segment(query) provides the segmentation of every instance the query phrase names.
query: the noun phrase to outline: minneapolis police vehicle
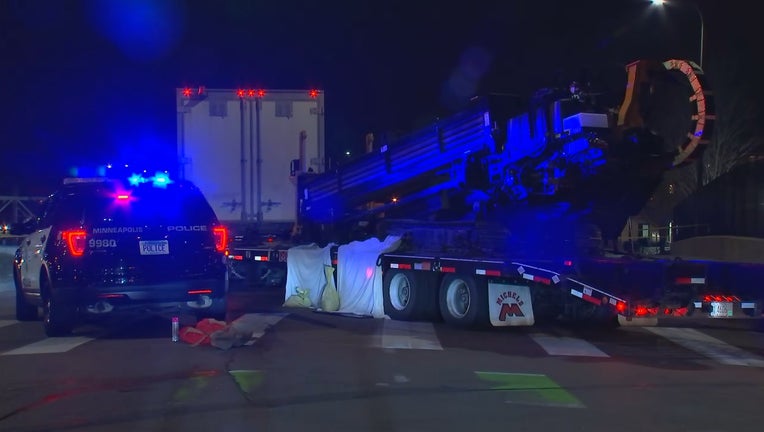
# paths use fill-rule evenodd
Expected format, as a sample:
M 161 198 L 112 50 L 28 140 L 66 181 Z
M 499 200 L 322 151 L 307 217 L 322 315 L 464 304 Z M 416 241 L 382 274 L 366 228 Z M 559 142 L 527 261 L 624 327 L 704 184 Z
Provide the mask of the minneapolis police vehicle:
M 226 309 L 227 277 L 225 259 L 227 231 L 219 222 L 207 201 L 197 187 L 188 181 L 173 181 L 163 172 L 150 177 L 134 174 L 125 181 L 103 178 L 66 178 L 61 188 L 46 199 L 41 217 L 12 227 L 13 233 L 26 235 L 16 253 L 14 264 L 14 278 L 16 289 L 16 314 L 19 321 L 37 320 L 41 308 L 45 331 L 49 337 L 69 334 L 82 317 L 119 311 L 183 309 L 195 312 L 200 317 L 224 318 Z

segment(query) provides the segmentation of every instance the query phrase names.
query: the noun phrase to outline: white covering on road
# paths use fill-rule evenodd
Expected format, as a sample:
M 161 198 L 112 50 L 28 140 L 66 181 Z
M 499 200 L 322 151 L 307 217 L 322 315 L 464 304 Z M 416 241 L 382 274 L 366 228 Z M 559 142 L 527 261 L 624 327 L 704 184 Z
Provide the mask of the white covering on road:
M 324 266 L 331 266 L 331 244 L 322 248 L 315 243 L 311 244 L 297 246 L 289 249 L 287 256 L 287 273 L 285 293 L 285 300 L 291 296 L 297 294 L 297 289 L 309 290 L 308 296 L 313 306 L 318 307 L 323 289 L 326 283 L 326 278 L 324 272 Z
M 389 236 L 383 241 L 373 238 L 361 242 L 357 241 L 338 247 L 337 286 L 340 302 L 340 309 L 336 312 L 383 318 L 384 314 L 381 267 L 376 264 L 380 254 L 396 250 L 400 243 L 400 236 Z M 323 268 L 332 264 L 330 245 L 322 248 L 315 244 L 292 247 L 288 252 L 285 300 L 297 293 L 297 288 L 310 290 L 308 294 L 313 307 L 319 307 L 322 293 L 327 281 Z
M 384 318 L 382 275 L 381 267 L 376 264 L 380 254 L 396 250 L 400 243 L 400 236 L 389 236 L 383 241 L 373 238 L 360 242 L 353 242 L 349 244 L 340 246 L 338 250 L 337 287 L 340 299 L 340 308 L 338 312 L 362 315 L 370 315 L 376 318 Z

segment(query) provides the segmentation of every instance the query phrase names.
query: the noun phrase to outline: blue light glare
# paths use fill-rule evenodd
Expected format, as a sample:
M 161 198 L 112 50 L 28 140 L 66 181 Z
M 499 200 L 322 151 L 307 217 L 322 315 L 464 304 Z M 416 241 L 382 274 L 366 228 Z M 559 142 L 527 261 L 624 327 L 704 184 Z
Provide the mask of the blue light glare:
M 168 184 L 174 183 L 173 182 L 166 173 L 160 172 L 156 172 L 154 176 L 155 177 L 152 177 L 154 187 L 166 188 Z
M 132 186 L 137 186 L 143 183 L 147 182 L 147 180 L 139 174 L 133 173 L 128 179 L 129 184 Z

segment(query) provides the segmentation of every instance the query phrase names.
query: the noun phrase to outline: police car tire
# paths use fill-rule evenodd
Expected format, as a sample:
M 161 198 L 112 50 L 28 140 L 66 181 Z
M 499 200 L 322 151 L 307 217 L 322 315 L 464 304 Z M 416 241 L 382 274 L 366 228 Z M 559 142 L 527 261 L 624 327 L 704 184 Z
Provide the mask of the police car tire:
M 34 321 L 39 318 L 38 309 L 35 305 L 31 305 L 24 299 L 19 280 L 18 271 L 14 269 L 14 283 L 16 291 L 16 319 L 19 321 Z
M 488 321 L 487 302 L 486 303 L 487 288 L 484 280 L 477 280 L 473 277 L 469 275 L 448 274 L 443 277 L 439 291 L 439 303 L 441 316 L 446 323 L 456 326 L 465 328 L 478 327 L 486 325 Z M 451 312 L 448 303 L 449 287 L 463 282 L 468 291 L 470 299 L 470 303 L 468 308 L 464 315 L 457 315 Z
M 391 319 L 407 321 L 415 320 L 424 318 L 424 313 L 427 305 L 426 290 L 421 275 L 414 271 L 408 270 L 390 269 L 385 274 L 383 282 L 383 299 L 385 312 Z M 408 283 L 409 287 L 408 300 L 406 305 L 402 307 L 393 304 L 399 303 L 399 300 L 393 301 L 390 291 L 396 288 L 390 285 L 400 282 L 402 280 Z
M 74 306 L 57 291 L 52 291 L 48 288 L 43 296 L 43 322 L 46 335 L 50 337 L 65 336 L 72 332 L 76 315 Z

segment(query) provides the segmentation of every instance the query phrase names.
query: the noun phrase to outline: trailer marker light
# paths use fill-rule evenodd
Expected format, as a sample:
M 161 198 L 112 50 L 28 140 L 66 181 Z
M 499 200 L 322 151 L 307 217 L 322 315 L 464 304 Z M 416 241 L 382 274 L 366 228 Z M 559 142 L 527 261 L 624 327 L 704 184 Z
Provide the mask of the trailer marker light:
M 410 269 L 412 268 L 411 264 L 399 263 L 391 263 L 390 266 L 390 268 L 399 269 Z
M 319 95 L 319 91 L 314 89 L 313 89 L 309 91 L 309 97 L 314 99 L 318 97 Z
M 269 261 L 268 256 L 255 256 L 253 257 L 255 261 Z
M 562 263 L 566 266 L 569 267 L 573 265 L 572 260 L 566 260 Z
M 455 273 L 456 271 L 455 267 L 441 267 L 440 270 L 441 272 L 448 273 Z
M 617 302 L 616 307 L 617 312 L 622 313 L 626 310 L 626 304 L 623 302 Z

